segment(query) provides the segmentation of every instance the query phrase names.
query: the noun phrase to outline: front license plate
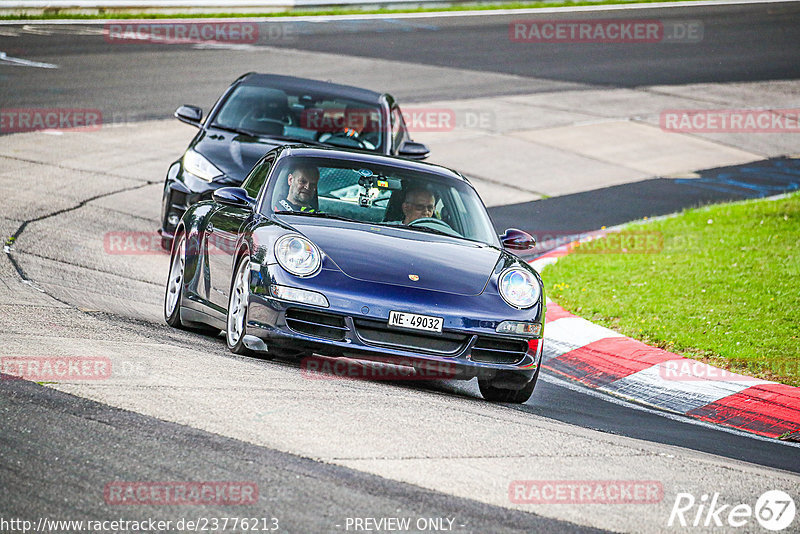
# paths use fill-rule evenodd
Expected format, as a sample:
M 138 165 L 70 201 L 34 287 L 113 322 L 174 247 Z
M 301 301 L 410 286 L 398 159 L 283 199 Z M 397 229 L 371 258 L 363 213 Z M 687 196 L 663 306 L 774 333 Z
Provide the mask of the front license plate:
M 442 327 L 443 319 L 440 317 L 427 316 L 404 312 L 390 311 L 388 325 L 391 327 L 397 327 L 436 332 L 442 332 Z

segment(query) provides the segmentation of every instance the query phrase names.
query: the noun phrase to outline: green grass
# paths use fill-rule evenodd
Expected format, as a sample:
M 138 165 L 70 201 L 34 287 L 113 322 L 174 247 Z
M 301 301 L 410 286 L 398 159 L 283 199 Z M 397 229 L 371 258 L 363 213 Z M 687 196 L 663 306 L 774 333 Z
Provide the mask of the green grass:
M 177 19 L 210 18 L 256 18 L 298 16 L 318 16 L 368 14 L 393 14 L 508 9 L 527 9 L 561 7 L 653 3 L 672 1 L 693 1 L 691 0 L 567 0 L 563 1 L 551 1 L 463 4 L 441 7 L 415 7 L 391 9 L 381 8 L 376 9 L 336 8 L 316 10 L 296 9 L 292 10 L 260 13 L 153 13 L 112 11 L 95 14 L 74 14 L 67 10 L 62 11 L 55 8 L 48 8 L 43 14 L 0 14 L 0 20 L 57 20 L 61 19 L 78 20 L 86 20 L 107 19 L 111 20 L 132 19 Z
M 646 343 L 733 371 L 800 387 L 800 193 L 782 199 L 725 204 L 687 211 L 675 217 L 625 227 L 625 232 L 653 232 L 654 242 L 663 239 L 663 249 L 656 253 L 581 253 L 573 253 L 542 272 L 549 297 L 574 313 Z M 585 251 L 600 251 L 614 249 L 607 240 L 586 246 Z

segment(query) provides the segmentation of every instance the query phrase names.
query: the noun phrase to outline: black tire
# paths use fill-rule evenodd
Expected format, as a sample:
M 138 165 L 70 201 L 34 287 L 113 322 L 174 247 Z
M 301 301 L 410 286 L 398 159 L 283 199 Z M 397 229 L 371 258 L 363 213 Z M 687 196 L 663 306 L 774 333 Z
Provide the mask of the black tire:
M 249 355 L 253 353 L 244 345 L 244 338 L 246 333 L 247 311 L 247 298 L 249 294 L 249 280 L 245 280 L 249 275 L 250 266 L 249 255 L 245 253 L 237 263 L 232 280 L 226 319 L 226 328 L 225 332 L 226 344 L 231 352 L 241 355 Z
M 540 367 L 535 372 L 532 378 L 522 389 L 516 390 L 494 387 L 488 379 L 479 379 L 478 382 L 480 391 L 485 400 L 492 402 L 497 402 L 523 404 L 529 400 L 533 392 L 538 379 Z
M 180 315 L 183 291 L 186 257 L 185 248 L 186 240 L 183 234 L 176 236 L 176 243 L 172 250 L 170 258 L 170 268 L 165 292 L 164 307 L 164 316 L 167 323 L 174 328 L 187 329 L 181 320 Z

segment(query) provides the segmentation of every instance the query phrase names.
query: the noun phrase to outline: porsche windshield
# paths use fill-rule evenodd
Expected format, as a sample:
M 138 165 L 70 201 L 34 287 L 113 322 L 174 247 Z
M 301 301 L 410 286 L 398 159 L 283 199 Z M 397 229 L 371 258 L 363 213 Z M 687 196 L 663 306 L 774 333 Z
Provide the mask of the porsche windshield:
M 294 90 L 245 85 L 240 85 L 233 90 L 214 117 L 210 125 L 252 135 L 274 136 L 300 141 L 319 142 L 335 146 L 381 152 L 384 139 L 380 107 L 376 104 L 368 104 L 328 95 L 320 95 Z
M 498 242 L 485 208 L 473 188 L 465 182 L 431 173 L 391 166 L 329 158 L 309 157 L 290 157 L 282 160 L 273 175 L 269 208 L 275 213 L 307 214 L 311 216 L 341 218 L 365 223 L 397 226 L 421 232 L 434 233 L 472 240 L 496 246 Z

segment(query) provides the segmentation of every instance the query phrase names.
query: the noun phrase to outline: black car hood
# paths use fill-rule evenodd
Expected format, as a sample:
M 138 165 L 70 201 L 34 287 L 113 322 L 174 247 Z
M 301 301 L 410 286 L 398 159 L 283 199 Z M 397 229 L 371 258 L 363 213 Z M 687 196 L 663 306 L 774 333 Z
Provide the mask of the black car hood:
M 212 129 L 201 133 L 192 148 L 206 158 L 224 173 L 229 179 L 226 183 L 237 185 L 241 184 L 249 172 L 262 156 L 272 149 L 286 143 L 274 139 L 255 137 Z
M 317 245 L 324 253 L 328 255 L 345 274 L 355 279 L 423 289 L 434 290 L 463 295 L 478 295 L 483 291 L 502 253 L 499 249 L 484 244 L 398 228 L 347 223 L 328 220 L 305 220 L 299 223 L 294 216 L 291 225 Z M 412 280 L 413 275 L 419 279 Z

